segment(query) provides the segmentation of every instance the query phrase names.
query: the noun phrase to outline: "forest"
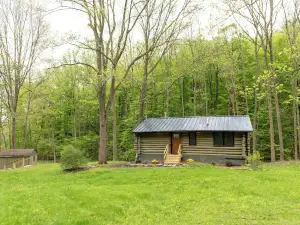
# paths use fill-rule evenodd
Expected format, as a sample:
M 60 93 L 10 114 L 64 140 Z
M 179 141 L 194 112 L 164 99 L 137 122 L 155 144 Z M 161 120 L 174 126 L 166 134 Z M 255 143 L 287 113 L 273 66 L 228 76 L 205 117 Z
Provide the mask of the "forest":
M 54 9 L 42 1 L 0 0 L 0 149 L 33 148 L 37 150 L 40 159 L 51 160 L 57 158 L 65 145 L 77 146 L 89 159 L 105 163 L 109 160 L 131 161 L 135 159 L 132 131 L 144 118 L 223 115 L 250 115 L 254 130 L 251 136 L 251 152 L 259 152 L 269 161 L 299 159 L 300 145 L 299 85 L 300 41 L 300 0 L 221 0 L 215 4 L 211 1 L 179 0 L 126 0 L 122 1 L 108 0 L 58 0 Z M 74 10 L 87 18 L 86 28 L 91 31 L 91 37 L 85 38 L 70 35 L 58 40 L 52 31 L 47 16 L 65 10 Z M 209 6 L 218 15 L 218 19 L 211 19 L 208 26 L 202 28 L 197 19 Z M 63 44 L 70 46 L 62 56 L 47 54 L 48 50 Z

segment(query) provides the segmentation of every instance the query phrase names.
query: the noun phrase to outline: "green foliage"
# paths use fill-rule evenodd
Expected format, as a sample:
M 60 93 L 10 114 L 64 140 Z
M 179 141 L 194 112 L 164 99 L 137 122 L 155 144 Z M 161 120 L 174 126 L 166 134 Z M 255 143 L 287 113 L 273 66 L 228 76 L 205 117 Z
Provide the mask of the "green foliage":
M 52 148 L 53 150 L 53 143 L 52 143 L 47 139 L 43 139 L 39 141 L 37 147 L 37 151 L 40 159 L 46 160 L 47 159 L 53 159 L 54 154 Z
M 263 157 L 270 158 L 270 145 L 267 94 L 267 78 L 276 78 L 277 82 L 276 86 L 279 98 L 285 153 L 285 159 L 293 158 L 293 119 L 291 113 L 293 109 L 293 95 L 291 85 L 293 78 L 299 79 L 299 73 L 292 73 L 292 59 L 299 61 L 299 41 L 291 48 L 288 44 L 284 30 L 274 33 L 274 54 L 275 62 L 269 65 L 270 71 L 265 65 L 262 49 L 258 53 L 258 61 L 256 61 L 253 43 L 237 33 L 241 32 L 234 26 L 230 25 L 220 30 L 219 35 L 210 41 L 201 36 L 185 39 L 176 43 L 147 79 L 147 90 L 145 102 L 145 117 L 162 117 L 167 111 L 167 116 L 174 117 L 208 115 L 246 114 L 246 96 L 248 101 L 248 112 L 252 121 L 254 114 L 254 100 L 255 90 L 258 94 L 258 113 L 257 148 Z M 90 160 L 97 160 L 99 143 L 99 105 L 96 86 L 97 74 L 90 68 L 77 65 L 48 70 L 39 77 L 45 81 L 30 84 L 37 87 L 33 93 L 31 105 L 28 117 L 28 130 L 24 147 L 35 147 L 43 159 L 53 159 L 53 146 L 59 158 L 64 145 L 72 145 L 77 148 Z M 116 92 L 117 148 L 119 160 L 133 161 L 135 157 L 133 150 L 133 137 L 132 130 L 142 121 L 139 117 L 141 88 L 143 83 L 143 62 L 139 60 L 134 66 L 131 75 L 127 77 Z M 24 131 L 24 122 L 26 118 L 29 84 L 25 81 L 25 87 L 20 96 L 16 118 L 18 123 L 17 130 L 18 146 L 22 146 L 22 139 Z M 74 59 L 94 65 L 94 54 L 79 50 L 67 53 L 61 60 L 66 63 L 72 63 Z M 113 119 L 111 109 L 107 115 L 108 121 L 108 146 L 107 151 L 108 159 L 112 160 L 113 132 Z M 125 68 L 120 63 L 117 69 L 117 78 L 123 74 Z M 8 143 L 9 137 L 9 127 L 4 124 L 3 132 Z M 278 137 L 277 124 L 274 124 L 275 132 L 275 144 L 278 144 Z M 257 64 L 260 70 L 256 79 Z M 110 82 L 106 90 L 110 92 Z M 274 122 L 277 114 L 273 113 Z M 5 142 L 1 142 L 2 148 Z M 153 62 L 157 60 L 153 57 Z
M 262 161 L 263 157 L 261 156 L 259 152 L 256 152 L 252 154 L 248 156 L 247 156 L 246 160 L 249 165 L 249 167 L 253 170 L 257 170 L 261 169 Z
M 131 162 L 135 161 L 136 152 L 132 149 L 127 150 L 129 151 L 120 152 L 119 157 L 118 157 L 120 161 L 124 161 Z
M 64 147 L 62 153 L 61 151 L 61 156 L 60 160 L 61 166 L 63 169 L 77 169 L 82 168 L 87 165 L 87 161 L 82 152 L 70 145 Z

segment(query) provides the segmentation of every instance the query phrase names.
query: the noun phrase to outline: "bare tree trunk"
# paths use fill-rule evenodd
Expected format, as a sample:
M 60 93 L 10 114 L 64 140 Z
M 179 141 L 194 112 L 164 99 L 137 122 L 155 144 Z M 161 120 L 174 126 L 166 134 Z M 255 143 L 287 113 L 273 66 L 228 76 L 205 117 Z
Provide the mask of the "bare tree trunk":
M 271 160 L 272 162 L 276 161 L 275 146 L 274 130 L 273 117 L 272 100 L 270 82 L 270 78 L 268 78 L 267 98 L 268 106 L 269 125 L 270 142 L 271 152 Z
M 144 71 L 144 76 L 141 90 L 140 95 L 140 109 L 139 118 L 141 122 L 144 118 L 145 114 L 145 103 L 147 91 L 148 82 L 148 78 L 146 77 L 149 76 L 145 74 L 145 73 Z M 146 71 L 146 68 L 145 69 Z
M 26 110 L 26 114 L 24 124 L 23 133 L 22 148 L 25 148 L 26 147 L 27 131 L 28 121 L 30 112 L 31 100 L 31 91 L 29 91 L 28 98 L 27 106 Z
M 193 102 L 194 100 L 193 104 L 193 108 L 194 114 L 195 117 L 197 115 L 196 110 L 196 89 L 197 83 L 195 79 L 194 80 L 194 85 L 193 90 L 194 98 Z
M 182 78 L 181 83 L 181 97 L 182 111 L 182 115 L 184 118 L 185 114 L 184 99 L 184 78 Z
M 16 119 L 15 115 L 12 116 L 11 129 L 11 148 L 13 149 L 17 149 L 16 138 Z
M 243 51 L 242 40 L 240 36 L 240 51 L 242 63 L 242 67 L 243 81 L 244 86 L 243 89 L 245 101 L 246 111 L 247 116 L 249 112 L 248 107 L 248 99 L 247 92 L 246 77 L 245 66 L 244 53 Z
M 295 160 L 298 160 L 298 133 L 297 129 L 298 125 L 297 120 L 297 106 L 298 108 L 296 97 L 297 99 L 296 88 L 296 78 L 294 78 L 292 82 L 293 101 L 293 119 L 294 137 L 294 156 Z
M 255 84 L 254 97 L 254 107 L 253 124 L 253 152 L 256 152 L 257 142 L 257 123 L 258 105 L 258 94 L 257 87 Z M 260 64 L 258 54 L 258 48 L 257 37 L 256 35 L 254 43 L 255 49 L 256 68 L 255 82 L 256 80 L 257 82 L 259 77 L 260 71 Z
M 53 158 L 53 162 L 56 163 L 56 149 L 54 135 L 54 131 L 52 131 L 52 146 Z
M 99 112 L 100 130 L 100 136 L 99 151 L 98 160 L 100 164 L 106 164 L 107 162 L 107 152 L 106 154 L 107 146 L 107 118 L 105 106 L 106 92 L 105 84 L 100 90 L 99 103 L 100 109 L 99 107 Z
M 76 118 L 76 111 L 74 113 L 73 124 L 73 128 L 74 140 L 76 144 L 77 138 L 77 133 Z
M 300 122 L 299 109 L 299 104 L 296 110 L 297 116 L 297 128 L 300 126 Z M 300 152 L 300 129 L 297 129 L 298 141 L 298 152 Z
M 277 89 L 275 85 L 274 90 L 275 88 L 274 92 L 274 96 L 275 104 L 276 114 L 278 129 L 279 140 L 280 146 L 280 161 L 283 161 L 284 159 L 284 154 L 283 139 L 282 128 L 281 121 L 280 108 L 279 103 Z
M 114 96 L 113 106 L 112 104 L 113 112 L 113 161 L 117 161 L 118 160 L 117 143 L 117 121 L 116 104 L 116 100 Z
M 170 91 L 169 88 L 167 88 L 166 93 L 166 109 L 165 116 L 168 117 L 169 115 L 169 95 Z
M 205 115 L 208 116 L 208 100 L 207 85 L 207 81 L 204 82 L 205 88 Z

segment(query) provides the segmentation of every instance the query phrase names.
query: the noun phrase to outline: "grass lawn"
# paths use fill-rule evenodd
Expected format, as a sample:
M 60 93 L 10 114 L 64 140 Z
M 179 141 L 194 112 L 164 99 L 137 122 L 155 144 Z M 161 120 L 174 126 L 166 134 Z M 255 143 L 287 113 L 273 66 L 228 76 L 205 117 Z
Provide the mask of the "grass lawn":
M 300 224 L 300 165 L 271 165 L 265 166 L 263 171 L 234 170 L 226 168 L 217 168 L 207 165 L 198 167 L 182 168 L 98 168 L 76 173 L 62 173 L 58 164 L 40 164 L 35 167 L 4 171 L 0 171 L 0 225 L 27 224 L 68 224 L 72 225 L 95 224 L 215 224 Z

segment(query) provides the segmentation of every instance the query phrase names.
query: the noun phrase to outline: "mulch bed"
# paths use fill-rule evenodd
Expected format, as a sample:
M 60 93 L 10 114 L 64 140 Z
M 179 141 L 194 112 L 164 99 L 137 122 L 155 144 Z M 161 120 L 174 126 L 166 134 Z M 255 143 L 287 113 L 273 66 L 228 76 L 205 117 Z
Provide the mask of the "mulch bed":
M 119 163 L 117 164 L 109 164 L 104 166 L 107 167 L 112 168 L 116 168 L 133 167 L 178 167 L 184 165 L 182 164 L 169 164 L 171 165 L 165 164 L 152 164 L 148 163 L 150 164 L 140 163 Z

